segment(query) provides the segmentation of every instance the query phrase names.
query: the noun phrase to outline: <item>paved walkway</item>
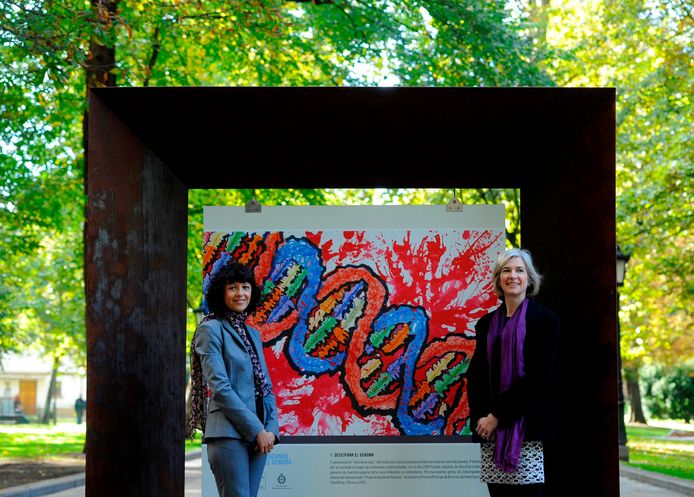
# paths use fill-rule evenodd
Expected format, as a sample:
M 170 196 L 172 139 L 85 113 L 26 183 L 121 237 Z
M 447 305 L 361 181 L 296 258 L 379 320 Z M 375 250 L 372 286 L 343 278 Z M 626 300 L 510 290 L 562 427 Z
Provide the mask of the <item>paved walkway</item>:
M 620 472 L 620 491 L 621 497 L 673 497 L 694 496 L 694 481 L 668 478 L 649 472 L 641 471 L 622 466 Z M 0 490 L 0 497 L 36 497 L 47 495 L 54 497 L 85 497 L 84 474 L 56 479 L 50 482 L 45 482 L 41 485 L 35 484 L 10 489 Z M 187 460 L 185 466 L 185 497 L 200 497 L 201 469 L 201 460 L 199 456 Z M 69 479 L 73 479 L 73 484 L 80 485 L 58 491 L 51 491 L 51 482 Z

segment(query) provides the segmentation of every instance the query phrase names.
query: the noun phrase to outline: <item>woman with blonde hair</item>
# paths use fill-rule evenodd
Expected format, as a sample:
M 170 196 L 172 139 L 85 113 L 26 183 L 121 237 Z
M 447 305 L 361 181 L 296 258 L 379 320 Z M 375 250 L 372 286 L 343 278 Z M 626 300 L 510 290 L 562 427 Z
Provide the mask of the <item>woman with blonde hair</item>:
M 493 270 L 493 285 L 495 293 L 502 301 L 500 306 L 480 319 L 476 326 L 476 348 L 468 372 L 468 391 L 473 439 L 481 444 L 481 481 L 487 483 L 490 496 L 541 496 L 545 478 L 545 458 L 547 445 L 551 443 L 554 435 L 551 407 L 551 389 L 559 341 L 559 319 L 554 313 L 530 298 L 538 293 L 542 280 L 528 251 L 521 249 L 510 249 L 500 256 Z

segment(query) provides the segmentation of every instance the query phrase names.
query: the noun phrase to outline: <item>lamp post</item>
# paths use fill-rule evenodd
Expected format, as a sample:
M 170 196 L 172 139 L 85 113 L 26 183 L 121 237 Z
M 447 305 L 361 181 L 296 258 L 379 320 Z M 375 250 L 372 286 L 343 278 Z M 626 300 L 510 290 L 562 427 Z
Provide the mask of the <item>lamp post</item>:
M 617 337 L 618 353 L 617 357 L 618 361 L 618 431 L 619 459 L 623 461 L 629 461 L 626 430 L 624 422 L 624 400 L 622 374 L 621 347 L 621 331 L 619 315 L 619 287 L 623 286 L 627 262 L 630 258 L 630 254 L 622 252 L 617 245 L 616 260 L 617 305 Z

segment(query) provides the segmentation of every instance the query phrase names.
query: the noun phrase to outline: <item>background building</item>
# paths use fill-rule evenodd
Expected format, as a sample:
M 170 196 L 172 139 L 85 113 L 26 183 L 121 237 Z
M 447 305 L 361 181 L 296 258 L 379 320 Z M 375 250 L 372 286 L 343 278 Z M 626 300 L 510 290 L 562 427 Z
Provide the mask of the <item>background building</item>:
M 44 360 L 37 356 L 5 354 L 0 360 L 0 416 L 14 413 L 17 399 L 24 414 L 30 419 L 36 419 L 40 417 L 46 408 L 47 398 L 51 379 L 52 365 L 49 361 Z M 53 406 L 57 411 L 57 417 L 69 417 L 75 415 L 74 409 L 75 401 L 79 396 L 86 397 L 86 375 L 84 370 L 76 366 L 66 359 L 61 362 L 56 380 L 56 386 L 52 401 Z

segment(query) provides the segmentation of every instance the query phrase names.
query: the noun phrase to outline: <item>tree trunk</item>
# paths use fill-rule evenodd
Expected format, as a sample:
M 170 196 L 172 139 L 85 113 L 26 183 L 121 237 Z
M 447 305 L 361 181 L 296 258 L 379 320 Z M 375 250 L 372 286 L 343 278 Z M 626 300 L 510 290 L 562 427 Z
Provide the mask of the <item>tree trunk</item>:
M 92 35 L 89 42 L 89 50 L 85 67 L 87 97 L 90 88 L 97 87 L 116 86 L 116 78 L 114 72 L 116 62 L 115 45 L 107 46 L 96 36 Z M 91 0 L 92 11 L 98 20 L 100 27 L 103 31 L 108 31 L 116 17 L 119 0 Z M 83 116 L 83 141 L 85 166 L 84 179 L 86 189 L 88 169 L 86 165 L 88 145 L 88 105 Z
M 89 42 L 89 48 L 88 59 L 85 65 L 86 85 L 87 98 L 91 87 L 116 86 L 116 78 L 113 71 L 116 66 L 115 46 L 105 46 L 96 36 L 92 35 Z M 112 23 L 117 13 L 119 0 L 112 1 L 104 0 L 91 0 L 92 10 L 98 18 L 101 25 L 105 29 Z M 88 175 L 87 157 L 88 153 L 88 134 L 89 112 L 87 104 L 83 116 L 83 124 L 84 172 L 84 188 L 86 194 Z M 84 246 L 87 246 L 86 236 L 87 232 L 86 221 L 84 222 L 83 237 Z M 84 254 L 85 268 L 87 264 L 87 252 L 85 249 Z M 86 440 L 82 452 L 86 454 Z M 88 301 L 86 294 L 86 284 L 85 287 L 85 301 Z M 85 220 L 87 206 L 85 202 Z
M 630 422 L 646 424 L 647 421 L 643 411 L 639 382 L 639 375 L 638 370 L 625 369 L 625 373 L 631 414 L 630 415 Z
M 535 1 L 529 2 L 529 18 L 532 24 L 531 32 L 533 37 L 537 43 L 543 44 L 546 42 L 547 32 L 547 28 L 549 20 L 549 10 L 550 4 L 549 0 L 541 0 L 540 5 Z
M 89 95 L 89 89 L 93 87 L 116 86 L 116 80 L 114 72 L 116 62 L 115 45 L 107 46 L 96 36 L 92 35 L 89 41 L 89 50 L 85 64 L 86 88 L 86 99 Z M 114 21 L 117 14 L 119 0 L 91 0 L 92 11 L 97 18 L 102 29 L 106 32 Z M 83 114 L 82 131 L 82 138 L 84 153 L 84 189 L 86 195 L 89 169 L 87 164 L 88 158 L 88 140 L 89 110 L 87 105 Z M 83 229 L 83 242 L 85 247 L 87 246 L 86 231 L 86 220 Z M 85 249 L 84 254 L 84 263 L 87 268 L 87 254 Z M 87 206 L 85 201 L 85 220 Z M 85 293 L 85 302 L 87 297 Z
M 45 406 L 43 414 L 42 413 L 41 423 L 45 424 L 49 424 L 51 420 L 51 412 L 54 405 L 54 394 L 56 386 L 58 367 L 59 361 L 56 359 L 54 359 L 51 378 L 44 406 Z
M 112 86 L 116 85 L 115 74 L 112 72 L 115 67 L 115 48 L 113 44 L 105 45 L 104 41 L 92 35 L 89 44 L 89 50 L 87 63 L 85 64 L 87 88 L 95 87 Z M 112 29 L 116 19 L 119 0 L 91 0 L 92 10 L 98 20 L 100 27 L 104 32 L 108 32 Z

